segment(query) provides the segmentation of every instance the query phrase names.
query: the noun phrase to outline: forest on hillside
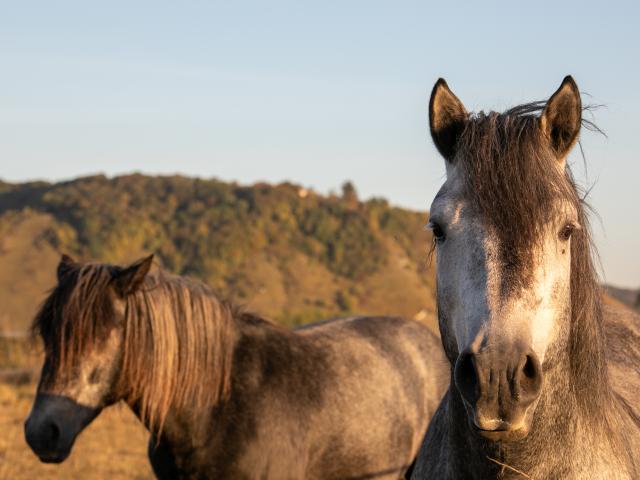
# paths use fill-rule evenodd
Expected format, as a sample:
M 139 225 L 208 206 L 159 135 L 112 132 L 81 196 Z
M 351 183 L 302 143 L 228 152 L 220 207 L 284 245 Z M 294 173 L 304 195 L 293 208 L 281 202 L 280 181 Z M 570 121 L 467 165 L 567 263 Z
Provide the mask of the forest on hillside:
M 277 185 L 259 184 L 246 186 L 214 180 L 176 176 L 158 177 L 136 174 L 112 178 L 93 176 L 57 183 L 38 182 L 18 184 L 0 183 L 0 267 L 6 283 L 24 274 L 16 257 L 18 250 L 25 259 L 39 249 L 58 253 L 66 252 L 83 260 L 96 260 L 121 263 L 153 251 L 163 267 L 178 274 L 194 276 L 207 282 L 223 295 L 263 311 L 286 324 L 298 324 L 328 316 L 360 312 L 412 315 L 433 306 L 433 275 L 427 261 L 431 235 L 424 229 L 426 214 L 393 207 L 384 199 L 360 200 L 353 185 L 345 182 L 339 195 L 321 195 L 289 182 Z M 29 221 L 39 227 L 25 228 Z

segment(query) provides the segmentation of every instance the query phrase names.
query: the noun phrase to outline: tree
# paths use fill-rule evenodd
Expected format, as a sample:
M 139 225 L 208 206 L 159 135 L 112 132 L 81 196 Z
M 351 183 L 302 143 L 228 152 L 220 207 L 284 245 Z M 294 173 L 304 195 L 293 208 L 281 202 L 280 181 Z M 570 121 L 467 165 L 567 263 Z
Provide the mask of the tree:
M 342 186 L 342 200 L 348 209 L 357 209 L 359 202 L 358 196 L 355 187 L 351 181 L 346 181 Z

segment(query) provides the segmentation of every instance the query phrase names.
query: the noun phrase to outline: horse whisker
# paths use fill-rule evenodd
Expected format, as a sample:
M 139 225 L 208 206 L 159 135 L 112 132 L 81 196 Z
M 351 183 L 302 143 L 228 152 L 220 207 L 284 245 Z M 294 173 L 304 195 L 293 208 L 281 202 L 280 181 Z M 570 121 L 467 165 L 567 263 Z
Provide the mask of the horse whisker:
M 491 461 L 518 474 L 526 478 L 531 479 L 532 479 L 532 477 L 524 472 L 521 471 L 505 463 L 499 461 L 489 456 L 485 457 Z

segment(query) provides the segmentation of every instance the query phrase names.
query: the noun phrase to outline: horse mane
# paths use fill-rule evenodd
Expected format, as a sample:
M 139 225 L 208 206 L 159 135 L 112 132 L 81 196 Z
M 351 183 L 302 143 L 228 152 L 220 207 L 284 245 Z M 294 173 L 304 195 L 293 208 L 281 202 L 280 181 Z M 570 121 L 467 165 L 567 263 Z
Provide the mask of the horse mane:
M 571 317 L 567 344 L 572 386 L 579 406 L 591 411 L 609 394 L 606 363 L 606 355 L 601 306 L 601 294 L 593 259 L 596 254 L 590 234 L 588 213 L 591 209 L 585 200 L 586 195 L 576 182 L 568 162 L 563 170 L 539 127 L 539 118 L 546 102 L 533 102 L 514 107 L 502 113 L 479 113 L 470 115 L 457 145 L 458 154 L 453 161 L 462 163 L 461 173 L 466 197 L 500 241 L 501 257 L 505 270 L 502 288 L 504 292 L 522 286 L 528 281 L 528 271 L 549 220 L 560 213 L 564 199 L 576 209 L 580 226 L 571 237 L 571 258 L 570 291 Z M 600 131 L 591 121 L 583 119 L 583 128 Z
M 230 388 L 230 377 L 233 351 L 232 322 L 235 312 L 230 303 L 219 301 L 206 284 L 179 276 L 165 275 L 161 273 L 148 276 L 142 288 L 128 297 L 125 317 L 123 370 L 120 383 L 129 394 L 132 401 L 139 402 L 142 417 L 161 430 L 170 407 L 193 409 L 214 404 L 228 395 Z
M 170 408 L 192 409 L 212 405 L 225 398 L 229 394 L 232 358 L 234 345 L 232 326 L 234 316 L 241 313 L 228 302 L 219 300 L 205 283 L 159 271 L 147 275 L 141 287 L 125 299 L 122 352 L 122 366 L 116 388 L 117 395 L 138 408 L 141 417 L 153 432 L 161 432 Z M 85 264 L 65 275 L 51 293 L 34 319 L 32 331 L 41 335 L 44 342 L 46 354 L 54 368 L 48 381 L 71 375 L 74 368 L 91 349 L 105 340 L 116 323 L 113 289 L 109 288 L 114 267 L 103 264 Z

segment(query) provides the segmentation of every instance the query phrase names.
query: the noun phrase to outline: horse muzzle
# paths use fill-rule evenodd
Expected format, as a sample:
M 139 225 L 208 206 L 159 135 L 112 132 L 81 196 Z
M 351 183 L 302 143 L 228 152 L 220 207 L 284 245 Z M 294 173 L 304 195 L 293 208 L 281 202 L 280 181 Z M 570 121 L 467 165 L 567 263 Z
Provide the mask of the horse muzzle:
M 516 346 L 499 348 L 487 348 L 477 353 L 467 350 L 460 354 L 455 364 L 454 373 L 455 384 L 461 395 L 468 416 L 469 424 L 472 430 L 483 438 L 493 441 L 513 441 L 526 437 L 529 431 L 536 403 L 540 396 L 543 378 L 542 368 L 537 356 L 533 351 Z
M 27 443 L 43 463 L 59 463 L 65 460 L 70 453 L 75 440 L 78 434 L 100 413 L 100 409 L 95 409 L 81 405 L 66 397 L 56 395 L 38 394 L 31 412 L 25 423 L 25 438 Z

